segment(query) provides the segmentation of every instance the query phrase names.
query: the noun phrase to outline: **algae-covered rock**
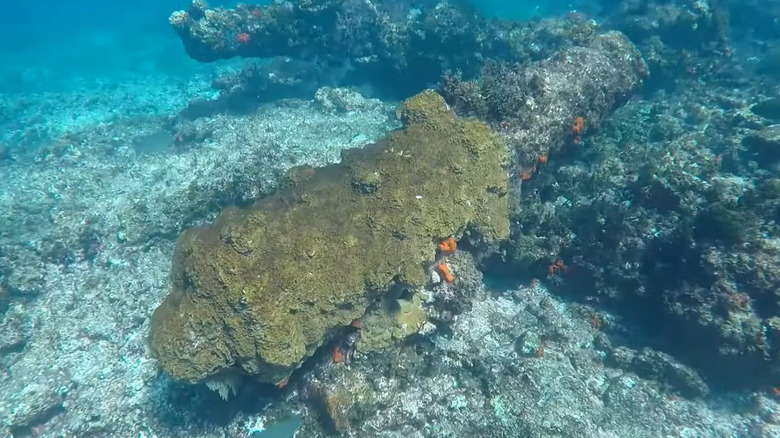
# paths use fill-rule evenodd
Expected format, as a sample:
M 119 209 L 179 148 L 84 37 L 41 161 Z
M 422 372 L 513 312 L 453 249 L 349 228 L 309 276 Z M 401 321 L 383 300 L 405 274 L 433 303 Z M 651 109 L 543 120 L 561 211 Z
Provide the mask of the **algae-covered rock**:
M 488 241 L 506 238 L 509 234 L 505 148 L 486 124 L 453 116 L 439 95 L 428 90 L 406 101 L 397 111 L 406 125 L 376 144 L 343 153 L 342 163 L 316 169 L 305 167 L 294 168 L 279 191 L 248 209 L 226 208 L 212 225 L 185 231 L 177 241 L 172 268 L 172 286 L 168 296 L 152 315 L 150 348 L 168 374 L 182 381 L 199 382 L 230 367 L 269 382 L 281 382 L 339 327 L 347 325 L 390 290 L 420 288 L 426 281 L 425 271 L 434 260 L 437 241 L 448 236 L 460 236 L 467 227 L 480 233 Z

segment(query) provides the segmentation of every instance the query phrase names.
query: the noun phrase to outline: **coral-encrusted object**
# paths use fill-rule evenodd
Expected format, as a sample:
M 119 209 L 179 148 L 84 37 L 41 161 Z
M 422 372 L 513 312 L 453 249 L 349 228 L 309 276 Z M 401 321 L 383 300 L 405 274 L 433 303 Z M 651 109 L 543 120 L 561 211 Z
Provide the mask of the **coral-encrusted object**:
M 396 299 L 388 294 L 421 288 L 427 281 L 427 272 L 437 255 L 437 238 L 461 235 L 466 228 L 481 234 L 486 242 L 509 237 L 506 148 L 491 129 L 481 122 L 456 118 L 438 94 L 428 90 L 403 102 L 397 113 L 406 126 L 373 145 L 344 152 L 341 163 L 317 169 L 305 166 L 292 169 L 279 191 L 248 209 L 226 208 L 213 225 L 185 231 L 178 239 L 172 266 L 172 286 L 168 296 L 152 315 L 150 348 L 165 370 L 178 381 L 199 382 L 230 369 L 273 383 L 284 381 L 301 362 L 381 299 Z

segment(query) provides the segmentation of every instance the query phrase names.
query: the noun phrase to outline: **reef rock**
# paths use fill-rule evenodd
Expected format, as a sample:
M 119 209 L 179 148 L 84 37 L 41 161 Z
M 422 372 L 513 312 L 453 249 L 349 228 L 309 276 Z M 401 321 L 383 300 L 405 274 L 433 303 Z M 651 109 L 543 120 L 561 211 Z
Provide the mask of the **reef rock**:
M 338 329 L 361 317 L 371 304 L 399 290 L 418 288 L 427 282 L 426 271 L 435 259 L 438 240 L 469 232 L 472 239 L 496 240 L 509 237 L 506 147 L 488 126 L 475 120 L 456 118 L 438 94 L 427 90 L 403 103 L 397 111 L 405 126 L 374 145 L 344 152 L 341 163 L 321 168 L 299 167 L 292 169 L 279 191 L 246 209 L 226 208 L 212 225 L 185 231 L 178 239 L 172 265 L 172 287 L 164 302 L 155 310 L 151 321 L 150 348 L 165 370 L 176 379 L 193 383 L 236 370 L 266 382 L 280 383 Z

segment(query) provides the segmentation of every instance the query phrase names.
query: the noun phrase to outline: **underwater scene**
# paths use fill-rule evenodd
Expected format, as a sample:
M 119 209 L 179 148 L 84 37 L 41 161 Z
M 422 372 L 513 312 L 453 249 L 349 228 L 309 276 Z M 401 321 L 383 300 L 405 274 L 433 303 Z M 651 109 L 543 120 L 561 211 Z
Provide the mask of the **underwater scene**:
M 7 1 L 0 21 L 0 438 L 740 438 L 780 438 L 780 1 L 771 0 L 280 0 L 255 3 L 202 0 L 26 2 Z

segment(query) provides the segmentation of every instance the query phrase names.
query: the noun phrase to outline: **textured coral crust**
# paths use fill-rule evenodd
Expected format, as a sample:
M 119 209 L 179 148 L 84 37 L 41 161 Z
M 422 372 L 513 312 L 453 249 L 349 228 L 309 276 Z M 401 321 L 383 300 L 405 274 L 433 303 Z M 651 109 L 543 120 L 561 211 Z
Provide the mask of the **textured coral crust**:
M 397 111 L 406 126 L 374 145 L 344 153 L 342 163 L 317 169 L 302 166 L 292 170 L 279 192 L 248 209 L 227 208 L 212 226 L 185 231 L 178 240 L 172 268 L 172 289 L 151 320 L 150 346 L 165 370 L 177 379 L 195 383 L 232 366 L 269 383 L 282 381 L 336 329 L 360 317 L 371 303 L 399 283 L 418 288 L 426 282 L 426 268 L 434 262 L 437 241 L 462 234 L 467 227 L 478 232 L 488 241 L 509 237 L 507 189 L 506 148 L 484 123 L 456 118 L 438 94 L 428 90 L 406 101 Z

